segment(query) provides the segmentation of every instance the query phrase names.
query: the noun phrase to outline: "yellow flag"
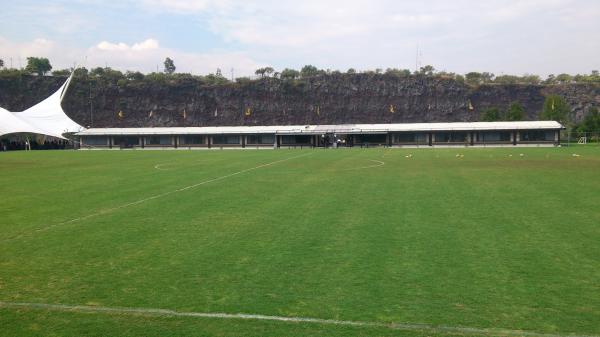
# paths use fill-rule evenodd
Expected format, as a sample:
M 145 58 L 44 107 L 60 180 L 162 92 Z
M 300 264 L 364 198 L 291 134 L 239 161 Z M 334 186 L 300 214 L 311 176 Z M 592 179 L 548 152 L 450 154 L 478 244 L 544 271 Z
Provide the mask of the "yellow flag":
M 119 118 L 123 118 L 124 116 L 124 114 L 122 110 L 120 110 L 117 114 Z
M 153 111 L 152 109 L 149 113 L 148 117 L 152 117 L 153 115 Z
M 470 100 L 468 100 L 468 109 L 470 110 L 474 110 L 474 108 Z
M 395 108 L 393 104 L 392 106 L 390 103 L 389 110 L 392 114 L 393 113 L 395 112 Z
M 183 113 L 184 114 L 182 114 L 184 119 L 186 119 L 187 115 L 186 114 L 186 110 L 184 107 Z
M 553 110 L 555 110 L 555 103 L 554 99 L 552 99 L 552 103 L 551 108 Z
M 252 112 L 251 110 L 252 109 L 248 107 L 247 109 L 246 107 L 245 114 L 246 116 L 250 116 Z
M 320 106 L 317 105 L 316 113 L 319 117 L 320 115 Z

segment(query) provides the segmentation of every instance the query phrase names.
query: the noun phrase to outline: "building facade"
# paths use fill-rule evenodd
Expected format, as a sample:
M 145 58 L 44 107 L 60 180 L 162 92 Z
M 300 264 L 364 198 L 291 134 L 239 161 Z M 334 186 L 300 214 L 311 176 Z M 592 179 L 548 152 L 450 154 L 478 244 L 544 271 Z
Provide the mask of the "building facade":
M 87 129 L 76 134 L 80 138 L 81 148 L 94 149 L 184 149 L 266 148 L 343 147 L 439 147 L 462 146 L 558 146 L 560 142 L 560 131 L 565 128 L 559 123 L 552 121 L 524 121 L 518 122 L 415 123 L 397 124 L 355 124 L 333 125 L 200 127 L 134 128 L 97 128 Z

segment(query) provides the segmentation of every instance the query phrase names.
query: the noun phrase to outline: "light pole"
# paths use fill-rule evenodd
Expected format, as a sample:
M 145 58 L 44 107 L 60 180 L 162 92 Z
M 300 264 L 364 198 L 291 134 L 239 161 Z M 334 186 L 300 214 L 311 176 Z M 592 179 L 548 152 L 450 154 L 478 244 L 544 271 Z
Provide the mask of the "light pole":
M 89 95 L 90 113 L 90 127 L 93 127 L 93 109 L 92 92 L 92 84 L 90 81 L 89 86 Z

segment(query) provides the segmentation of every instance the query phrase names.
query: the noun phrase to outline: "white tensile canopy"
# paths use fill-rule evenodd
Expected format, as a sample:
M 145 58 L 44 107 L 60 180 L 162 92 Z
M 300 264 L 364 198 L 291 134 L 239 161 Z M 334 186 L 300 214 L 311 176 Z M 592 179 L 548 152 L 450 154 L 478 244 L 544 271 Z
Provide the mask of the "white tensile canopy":
M 7 134 L 16 133 L 41 133 L 42 131 L 34 128 L 34 127 L 22 120 L 17 117 L 12 113 L 7 110 L 0 107 L 0 136 Z
M 20 133 L 29 133 L 45 135 L 63 139 L 67 139 L 62 134 L 78 132 L 85 129 L 75 122 L 66 115 L 61 106 L 62 100 L 72 79 L 73 75 L 72 73 L 65 83 L 53 94 L 41 102 L 21 112 L 10 112 L 4 109 L 0 108 L 0 136 L 7 134 Z

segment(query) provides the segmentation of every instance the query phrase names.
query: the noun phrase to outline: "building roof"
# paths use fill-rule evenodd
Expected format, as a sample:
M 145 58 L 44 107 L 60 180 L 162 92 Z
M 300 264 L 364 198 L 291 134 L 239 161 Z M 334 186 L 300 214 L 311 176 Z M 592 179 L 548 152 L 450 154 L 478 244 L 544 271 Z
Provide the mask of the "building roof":
M 166 127 L 144 128 L 89 128 L 76 134 L 80 136 L 109 135 L 154 135 L 221 134 L 304 134 L 312 135 L 330 133 L 350 134 L 371 133 L 404 132 L 456 131 L 479 131 L 502 130 L 553 130 L 565 128 L 560 123 L 553 121 L 520 121 L 516 122 L 467 122 L 445 123 L 413 123 L 391 124 L 352 124 L 330 125 L 300 125 L 278 126 L 229 126 L 207 127 Z

